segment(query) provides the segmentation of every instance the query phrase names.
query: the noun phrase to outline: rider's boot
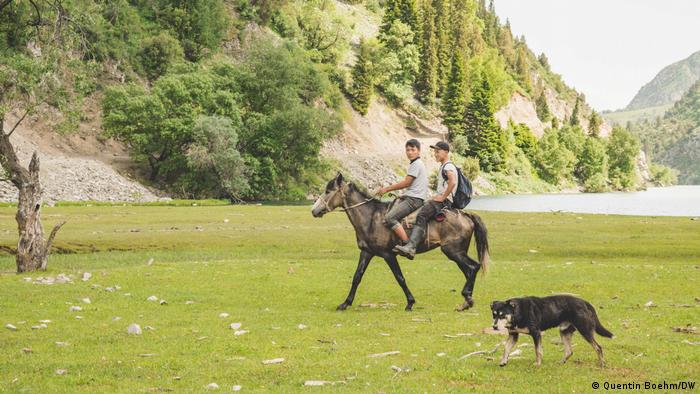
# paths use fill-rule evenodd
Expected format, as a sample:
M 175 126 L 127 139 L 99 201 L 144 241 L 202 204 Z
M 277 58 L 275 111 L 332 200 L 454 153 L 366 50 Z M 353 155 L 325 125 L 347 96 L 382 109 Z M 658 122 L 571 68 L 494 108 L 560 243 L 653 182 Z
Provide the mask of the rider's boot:
M 417 246 L 423 241 L 425 234 L 425 229 L 420 226 L 414 225 L 407 244 L 405 245 L 398 245 L 392 249 L 393 251 L 411 260 L 415 257 L 416 251 Z

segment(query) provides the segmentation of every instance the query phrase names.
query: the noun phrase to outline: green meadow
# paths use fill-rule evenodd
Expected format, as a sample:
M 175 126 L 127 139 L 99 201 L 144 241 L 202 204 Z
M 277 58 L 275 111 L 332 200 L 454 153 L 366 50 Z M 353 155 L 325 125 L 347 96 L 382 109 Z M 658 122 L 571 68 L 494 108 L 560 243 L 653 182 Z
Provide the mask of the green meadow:
M 695 381 L 700 384 L 700 334 L 692 328 L 700 325 L 700 221 L 683 218 L 641 217 L 565 214 L 480 213 L 489 229 L 492 263 L 489 274 L 477 278 L 474 309 L 456 312 L 464 279 L 456 266 L 436 250 L 410 261 L 399 259 L 417 303 L 413 312 L 404 312 L 405 299 L 384 261 L 376 259 L 370 264 L 352 307 L 341 313 L 334 309 L 347 295 L 358 257 L 353 230 L 344 213 L 332 213 L 318 220 L 311 217 L 310 206 L 244 205 L 240 206 L 64 206 L 43 209 L 44 226 L 68 219 L 58 236 L 47 272 L 16 275 L 12 251 L 17 239 L 13 207 L 0 207 L 0 360 L 0 392 L 205 392 L 213 382 L 225 393 L 240 385 L 242 392 L 522 392 L 590 392 L 593 382 L 606 383 Z M 599 369 L 593 349 L 576 333 L 574 354 L 568 364 L 561 365 L 562 348 L 556 329 L 544 333 L 544 365 L 536 368 L 531 337 L 521 335 L 519 351 L 503 369 L 497 366 L 502 347 L 489 354 L 505 337 L 483 332 L 492 325 L 489 302 L 524 295 L 574 293 L 593 303 L 604 325 L 617 336 L 613 339 L 600 338 L 608 365 Z M 57 277 L 60 273 L 73 278 L 68 283 L 38 284 L 39 277 Z M 126 328 L 134 322 L 143 329 L 142 335 L 129 335 Z M 330 382 L 321 387 L 305 387 L 307 381 Z M 265 365 L 262 361 L 283 358 L 281 363 Z M 46 328 L 31 329 L 47 319 Z M 80 280 L 84 272 L 92 274 L 90 280 Z M 388 352 L 395 352 L 382 358 L 369 356 Z M 460 358 L 478 350 L 486 353 Z

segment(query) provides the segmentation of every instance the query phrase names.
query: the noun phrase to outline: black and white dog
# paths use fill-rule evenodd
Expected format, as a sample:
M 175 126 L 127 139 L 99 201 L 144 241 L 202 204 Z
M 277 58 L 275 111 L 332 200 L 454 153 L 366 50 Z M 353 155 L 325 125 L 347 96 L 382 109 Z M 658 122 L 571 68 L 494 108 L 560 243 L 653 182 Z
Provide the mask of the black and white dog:
M 491 305 L 494 322 L 493 328 L 497 330 L 507 329 L 509 333 L 505 346 L 505 351 L 499 365 L 505 366 L 512 348 L 517 343 L 519 333 L 532 335 L 534 341 L 536 357 L 536 366 L 541 364 L 543 352 L 542 347 L 541 332 L 558 325 L 565 354 L 562 362 L 564 363 L 573 355 L 571 339 L 576 329 L 591 344 L 597 353 L 600 366 L 604 366 L 604 360 L 601 346 L 597 343 L 594 337 L 594 332 L 611 339 L 614 335 L 602 326 L 593 306 L 585 300 L 570 295 L 556 295 L 542 298 L 534 297 L 515 298 L 504 301 L 494 301 Z

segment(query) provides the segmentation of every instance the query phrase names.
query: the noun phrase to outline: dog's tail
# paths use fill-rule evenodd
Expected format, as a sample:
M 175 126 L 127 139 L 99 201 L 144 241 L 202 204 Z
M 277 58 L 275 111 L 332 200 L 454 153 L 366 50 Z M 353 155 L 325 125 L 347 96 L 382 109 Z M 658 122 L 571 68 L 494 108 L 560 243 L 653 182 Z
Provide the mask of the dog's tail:
M 595 321 L 595 331 L 598 335 L 609 338 L 613 338 L 614 334 L 612 333 L 604 327 L 603 326 L 599 319 L 595 310 L 593 306 L 589 303 L 588 306 L 592 313 L 594 317 Z
M 487 229 L 482 220 L 477 214 L 464 212 L 464 214 L 470 218 L 474 224 L 475 240 L 479 261 L 481 265 L 481 270 L 484 275 L 488 272 L 490 259 L 489 252 L 488 233 Z

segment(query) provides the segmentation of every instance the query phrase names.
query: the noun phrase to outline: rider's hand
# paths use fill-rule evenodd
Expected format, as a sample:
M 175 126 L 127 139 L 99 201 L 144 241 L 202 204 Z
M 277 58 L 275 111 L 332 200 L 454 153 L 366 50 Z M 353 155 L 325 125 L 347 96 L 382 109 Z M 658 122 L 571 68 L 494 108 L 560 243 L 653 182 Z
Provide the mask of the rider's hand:
M 385 194 L 385 192 L 384 187 L 380 187 L 380 188 L 376 190 L 374 194 L 380 196 L 384 194 Z
M 443 202 L 445 201 L 445 197 L 442 195 L 438 195 L 434 197 L 433 196 L 433 201 L 439 202 Z

